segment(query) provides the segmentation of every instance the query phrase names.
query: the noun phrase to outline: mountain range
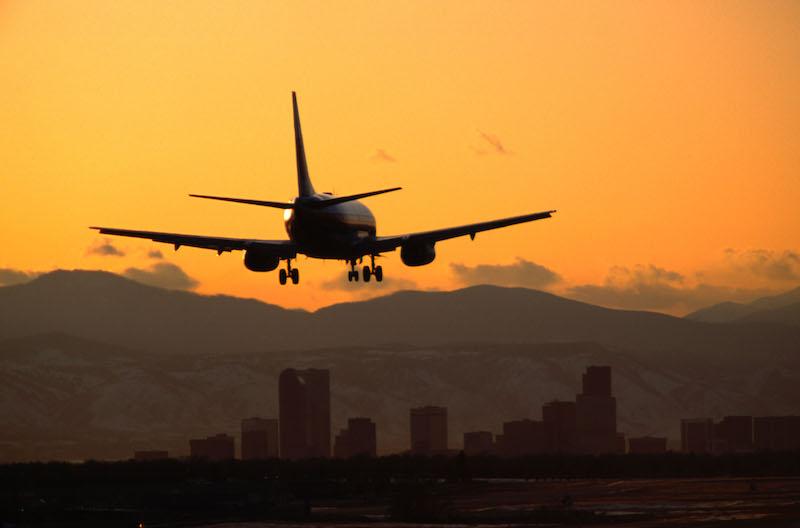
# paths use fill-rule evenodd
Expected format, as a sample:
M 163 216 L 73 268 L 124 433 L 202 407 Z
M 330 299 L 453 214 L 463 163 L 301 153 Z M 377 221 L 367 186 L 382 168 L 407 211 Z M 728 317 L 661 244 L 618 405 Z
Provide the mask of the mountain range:
M 725 302 L 713 305 L 688 314 L 686 318 L 694 321 L 727 323 L 734 322 L 769 322 L 800 326 L 800 287 L 778 295 L 763 297 L 747 303 Z
M 339 304 L 313 312 L 286 309 L 254 300 L 162 290 L 104 272 L 56 271 L 24 284 L 0 288 L 0 460 L 121 458 L 140 448 L 167 448 L 175 454 L 186 454 L 187 438 L 223 431 L 237 435 L 239 419 L 254 415 L 274 416 L 277 411 L 277 374 L 286 366 L 331 368 L 334 427 L 343 426 L 348 416 L 372 416 L 379 426 L 379 449 L 383 452 L 401 450 L 407 443 L 408 407 L 431 403 L 448 406 L 452 447 L 460 446 L 460 433 L 478 428 L 500 432 L 503 420 L 540 417 L 541 404 L 553 398 L 572 399 L 580 390 L 580 374 L 588 364 L 612 364 L 621 430 L 631 435 L 656 434 L 669 436 L 674 447 L 681 417 L 735 414 L 791 414 L 800 412 L 800 327 L 788 323 L 744 317 L 724 322 L 708 322 L 653 313 L 607 309 L 528 289 L 479 286 L 451 292 L 401 292 L 368 301 Z

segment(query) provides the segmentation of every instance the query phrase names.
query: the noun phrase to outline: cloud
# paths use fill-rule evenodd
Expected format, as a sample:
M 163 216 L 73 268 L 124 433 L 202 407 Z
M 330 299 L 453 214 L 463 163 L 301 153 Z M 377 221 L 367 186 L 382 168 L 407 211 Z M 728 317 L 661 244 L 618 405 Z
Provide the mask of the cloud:
M 506 148 L 498 136 L 493 134 L 484 132 L 479 130 L 478 132 L 481 137 L 494 153 L 502 155 L 508 155 L 513 153 Z M 485 154 L 484 150 L 472 147 L 473 151 L 479 154 Z
M 154 259 L 159 260 L 164 259 L 163 254 L 160 250 L 154 249 L 156 250 L 151 250 L 147 252 L 147 257 L 151 259 Z
M 678 313 L 691 311 L 724 301 L 748 301 L 761 296 L 775 293 L 769 290 L 737 288 L 701 283 L 690 285 L 682 274 L 652 265 L 645 266 L 639 265 L 632 268 L 622 267 L 612 267 L 602 285 L 588 284 L 567 288 L 565 294 L 569 297 L 589 303 L 618 308 L 642 310 L 658 310 Z
M 8 286 L 25 283 L 30 281 L 37 277 L 41 273 L 35 272 L 29 272 L 8 268 L 0 268 L 0 286 Z
M 196 288 L 200 283 L 188 275 L 177 265 L 167 262 L 156 262 L 146 269 L 132 267 L 127 269 L 123 272 L 123 276 L 141 283 L 162 288 L 180 290 L 190 290 Z
M 109 239 L 102 239 L 97 241 L 87 249 L 87 255 L 110 256 L 116 256 L 120 257 L 125 256 L 125 252 L 115 247 Z
M 738 271 L 744 271 L 765 279 L 777 281 L 794 281 L 800 279 L 800 254 L 790 250 L 779 252 L 763 249 L 756 249 L 741 251 L 733 249 L 729 249 L 725 251 L 727 263 Z
M 483 264 L 472 267 L 453 262 L 450 266 L 458 281 L 464 284 L 492 284 L 504 286 L 519 286 L 539 289 L 548 287 L 560 282 L 562 278 L 559 274 L 544 266 L 518 257 L 515 263 L 504 265 L 497 265 Z
M 388 153 L 383 149 L 376 149 L 375 154 L 370 158 L 374 161 L 394 163 L 398 160 Z

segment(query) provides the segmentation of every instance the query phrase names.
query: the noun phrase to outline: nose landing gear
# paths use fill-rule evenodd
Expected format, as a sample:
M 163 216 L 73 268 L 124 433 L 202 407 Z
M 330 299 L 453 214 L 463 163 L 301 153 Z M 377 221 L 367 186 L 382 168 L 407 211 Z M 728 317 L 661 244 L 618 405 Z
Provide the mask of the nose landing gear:
M 285 285 L 289 279 L 295 285 L 299 283 L 299 270 L 291 267 L 291 259 L 286 259 L 287 265 L 286 269 L 281 269 L 279 272 L 279 281 L 281 285 Z

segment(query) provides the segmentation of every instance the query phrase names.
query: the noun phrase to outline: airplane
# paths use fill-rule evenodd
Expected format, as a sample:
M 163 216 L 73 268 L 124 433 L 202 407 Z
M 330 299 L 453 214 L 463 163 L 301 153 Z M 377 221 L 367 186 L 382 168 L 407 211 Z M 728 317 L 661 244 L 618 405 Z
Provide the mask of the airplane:
M 283 209 L 288 240 L 270 240 L 218 237 L 91 226 L 101 234 L 148 239 L 156 242 L 172 244 L 176 251 L 183 246 L 215 250 L 219 253 L 244 250 L 244 264 L 247 269 L 256 272 L 274 271 L 283 259 L 287 265 L 278 272 L 280 285 L 299 283 L 299 269 L 292 266 L 292 260 L 301 254 L 313 258 L 345 261 L 349 265 L 348 282 L 358 281 L 360 275 L 366 283 L 373 278 L 380 283 L 384 278 L 382 266 L 375 266 L 375 258 L 399 248 L 402 262 L 408 266 L 422 266 L 432 263 L 436 255 L 435 246 L 437 242 L 468 235 L 474 240 L 476 233 L 551 217 L 553 210 L 434 230 L 390 236 L 377 236 L 375 216 L 358 200 L 402 189 L 397 187 L 344 196 L 316 192 L 310 180 L 301 127 L 296 93 L 292 91 L 292 98 L 298 193 L 292 202 L 282 202 L 193 194 L 192 197 Z M 364 265 L 361 274 L 357 268 L 367 256 L 370 264 Z

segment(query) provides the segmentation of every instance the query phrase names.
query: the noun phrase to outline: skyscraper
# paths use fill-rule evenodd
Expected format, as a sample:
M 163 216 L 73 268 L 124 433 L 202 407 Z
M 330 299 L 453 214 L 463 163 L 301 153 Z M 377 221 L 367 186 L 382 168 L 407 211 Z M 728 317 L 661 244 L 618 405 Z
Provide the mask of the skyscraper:
M 576 448 L 575 441 L 577 425 L 576 418 L 576 403 L 571 401 L 559 401 L 555 400 L 545 404 L 542 409 L 542 416 L 547 442 L 546 448 L 548 452 L 567 453 L 575 452 Z
M 279 455 L 279 428 L 277 419 L 266 419 L 254 417 L 242 420 L 241 425 L 241 456 L 242 460 L 277 458 Z
M 695 419 L 681 419 L 681 450 L 686 453 L 708 453 L 712 452 L 714 434 L 714 425 L 712 420 L 708 418 L 699 418 Z
M 760 450 L 786 451 L 795 450 L 800 450 L 800 416 L 768 416 L 754 418 L 754 439 L 755 447 Z
M 602 453 L 612 453 L 620 451 L 620 444 L 617 437 L 616 420 L 616 401 L 611 392 L 611 367 L 605 366 L 590 366 L 583 375 L 582 392 L 576 399 L 576 419 L 577 447 L 580 452 L 593 454 Z
M 522 419 L 503 423 L 503 429 L 502 440 L 498 444 L 498 450 L 501 455 L 510 457 L 537 454 L 545 452 L 546 438 L 543 422 L 527 419 Z
M 348 427 L 342 430 L 337 434 L 334 445 L 334 455 L 338 458 L 349 458 L 355 456 L 366 456 L 375 457 L 377 452 L 377 439 L 375 422 L 368 418 L 350 418 L 348 421 Z
M 476 431 L 472 432 L 465 432 L 463 435 L 464 449 L 464 453 L 468 455 L 474 455 L 491 454 L 494 450 L 494 441 L 492 432 L 488 431 Z
M 280 453 L 282 458 L 293 459 L 320 457 L 330 457 L 331 450 L 330 371 L 322 369 L 312 369 L 298 370 L 289 368 L 281 372 L 279 380 Z
M 715 453 L 723 453 L 746 452 L 753 450 L 753 418 L 750 416 L 725 416 L 722 420 L 714 425 L 713 449 Z
M 427 406 L 410 409 L 410 422 L 411 452 L 417 454 L 430 454 L 446 452 L 448 445 L 447 412 L 446 407 Z

